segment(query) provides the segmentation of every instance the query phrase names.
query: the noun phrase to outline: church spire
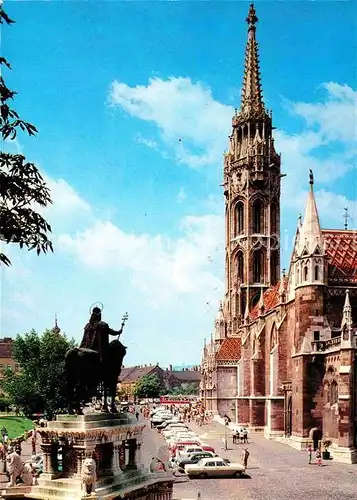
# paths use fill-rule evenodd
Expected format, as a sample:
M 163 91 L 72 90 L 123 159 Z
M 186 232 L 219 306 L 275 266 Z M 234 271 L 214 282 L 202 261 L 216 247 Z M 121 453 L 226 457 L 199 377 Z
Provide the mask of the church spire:
M 305 253 L 312 254 L 315 250 L 318 245 L 321 253 L 323 250 L 323 243 L 321 230 L 317 208 L 315 198 L 313 186 L 314 186 L 314 180 L 312 171 L 310 170 L 309 178 L 310 190 L 309 190 L 305 213 L 302 225 L 300 229 L 299 242 L 299 254 Z
M 55 315 L 55 324 L 52 330 L 52 332 L 56 334 L 60 334 L 61 330 L 58 325 L 57 320 L 57 315 Z
M 264 106 L 260 78 L 260 74 L 258 50 L 258 44 L 255 37 L 256 29 L 255 23 L 256 24 L 258 20 L 253 3 L 251 4 L 249 10 L 246 20 L 248 24 L 248 37 L 245 56 L 245 63 L 240 112 L 244 115 L 249 116 L 253 116 L 260 115 L 264 110 Z

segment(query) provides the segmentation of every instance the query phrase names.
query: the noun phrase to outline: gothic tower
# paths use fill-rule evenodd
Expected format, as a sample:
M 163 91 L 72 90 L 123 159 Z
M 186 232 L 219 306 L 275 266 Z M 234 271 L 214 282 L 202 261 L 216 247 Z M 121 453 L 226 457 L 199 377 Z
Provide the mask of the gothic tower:
M 248 24 L 248 38 L 246 48 L 244 74 L 240 109 L 235 111 L 232 121 L 232 132 L 229 138 L 229 150 L 224 156 L 224 182 L 226 233 L 226 286 L 225 305 L 228 311 L 227 334 L 237 334 L 237 329 L 249 311 L 259 300 L 261 290 L 276 284 L 279 278 L 280 262 L 280 168 L 281 160 L 274 147 L 272 113 L 265 109 L 262 94 L 258 53 L 258 45 L 256 39 L 256 24 L 258 19 L 252 3 L 246 20 Z

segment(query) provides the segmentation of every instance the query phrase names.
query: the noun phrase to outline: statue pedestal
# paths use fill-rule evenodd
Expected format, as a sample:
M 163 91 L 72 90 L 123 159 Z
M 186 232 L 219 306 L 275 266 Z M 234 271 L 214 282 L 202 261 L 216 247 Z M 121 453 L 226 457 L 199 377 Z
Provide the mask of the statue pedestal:
M 38 485 L 31 487 L 24 497 L 41 500 L 70 499 L 102 499 L 111 500 L 125 495 L 126 500 L 144 498 L 148 500 L 172 500 L 172 489 L 174 478 L 171 473 L 151 473 L 141 462 L 142 431 L 145 426 L 137 422 L 136 418 L 127 413 L 111 414 L 93 413 L 80 416 L 72 415 L 59 415 L 55 421 L 49 422 L 47 427 L 38 429 L 42 439 L 42 448 L 44 456 L 44 469 L 38 480 Z M 94 459 L 96 466 L 95 486 L 90 495 L 86 496 L 82 487 L 82 479 L 90 482 L 93 478 L 87 471 L 85 459 Z
M 19 485 L 17 486 L 11 487 L 4 489 L 1 493 L 1 497 L 5 499 L 26 498 L 27 498 L 27 495 L 31 492 L 32 488 L 31 486 L 23 486 Z

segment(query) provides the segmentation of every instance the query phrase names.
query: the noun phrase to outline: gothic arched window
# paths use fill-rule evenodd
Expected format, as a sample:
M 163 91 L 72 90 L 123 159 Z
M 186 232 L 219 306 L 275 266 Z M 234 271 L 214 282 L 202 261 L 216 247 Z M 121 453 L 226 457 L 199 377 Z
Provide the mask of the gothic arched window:
M 278 273 L 277 267 L 278 263 L 278 258 L 276 250 L 271 253 L 270 262 L 270 280 L 272 285 L 275 285 L 277 281 Z
M 272 203 L 270 210 L 270 228 L 271 234 L 277 234 L 277 208 L 275 203 Z
M 298 263 L 296 266 L 296 284 L 299 284 L 300 280 L 300 267 Z
M 259 233 L 263 232 L 264 220 L 263 209 L 263 205 L 262 203 L 259 199 L 254 202 L 253 207 L 253 233 Z
M 237 263 L 236 261 L 237 269 L 237 273 L 238 277 L 242 284 L 243 282 L 244 284 L 244 259 L 242 251 L 237 254 Z
M 256 250 L 253 255 L 253 282 L 255 283 L 259 283 L 264 280 L 263 279 L 264 259 L 263 252 L 260 250 Z
M 315 281 L 319 281 L 319 266 L 317 265 L 315 265 L 314 272 L 314 277 Z
M 308 267 L 309 266 L 305 265 L 303 271 L 304 281 L 308 281 Z
M 237 235 L 245 233 L 244 232 L 244 206 L 243 202 L 238 202 L 236 206 L 236 231 Z
M 277 344 L 278 340 L 277 331 L 275 323 L 274 323 L 271 331 L 270 342 L 270 350 L 273 350 L 274 348 Z
M 331 404 L 336 404 L 338 401 L 338 386 L 336 381 L 335 380 L 331 382 L 330 389 L 330 394 L 329 401 Z

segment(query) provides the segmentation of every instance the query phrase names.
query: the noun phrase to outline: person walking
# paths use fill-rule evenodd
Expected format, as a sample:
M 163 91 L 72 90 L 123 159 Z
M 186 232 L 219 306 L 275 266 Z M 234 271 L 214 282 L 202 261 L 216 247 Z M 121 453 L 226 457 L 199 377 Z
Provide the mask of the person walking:
M 311 464 L 312 462 L 312 455 L 313 449 L 311 444 L 309 444 L 307 448 L 307 449 L 309 456 L 309 462 L 307 463 Z
M 322 458 L 320 449 L 318 448 L 316 451 L 316 461 L 318 466 L 322 466 Z
M 242 453 L 242 464 L 245 469 L 247 468 L 248 460 L 250 454 L 248 450 L 248 448 L 245 448 Z

